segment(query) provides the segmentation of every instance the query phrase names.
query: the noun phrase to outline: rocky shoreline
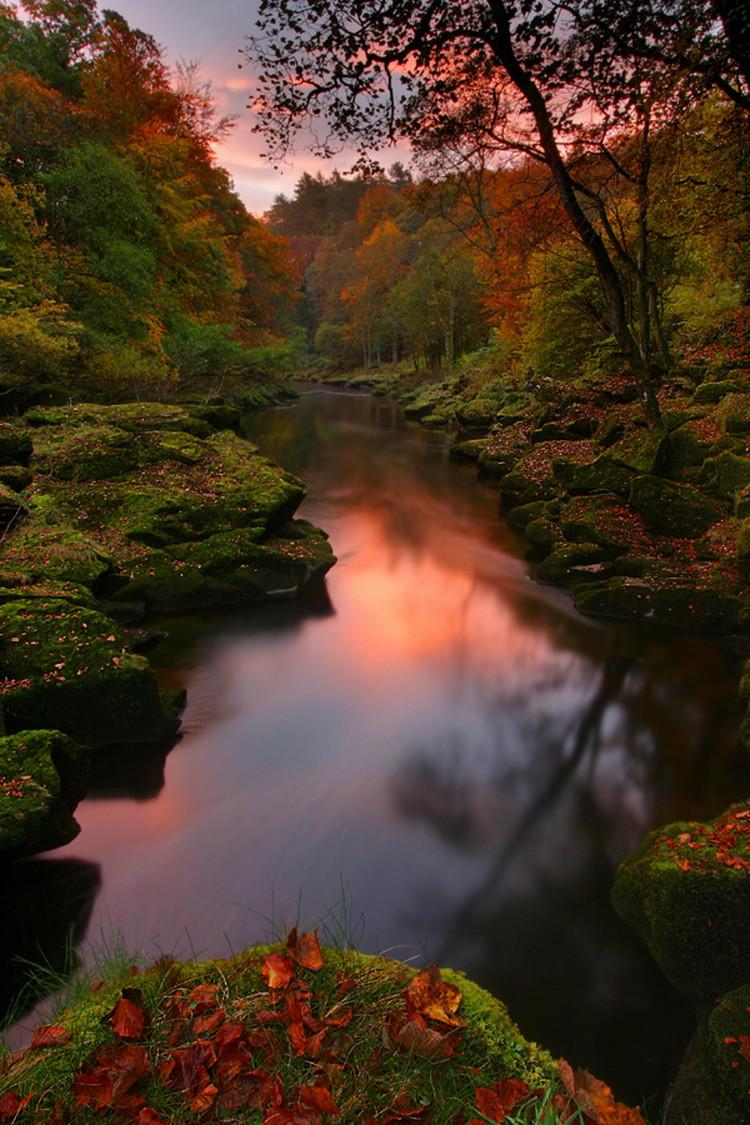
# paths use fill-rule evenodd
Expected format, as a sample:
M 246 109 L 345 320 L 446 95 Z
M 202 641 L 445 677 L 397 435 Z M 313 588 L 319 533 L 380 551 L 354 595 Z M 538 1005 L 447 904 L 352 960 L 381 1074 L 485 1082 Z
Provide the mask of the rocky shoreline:
M 224 401 L 205 403 L 36 406 L 17 421 L 0 421 L 0 479 L 0 664 L 2 675 L 0 758 L 0 859 L 31 854 L 67 843 L 78 832 L 72 811 L 85 792 L 88 767 L 102 746 L 172 741 L 178 733 L 180 700 L 164 698 L 142 647 L 136 625 L 149 613 L 292 598 L 323 576 L 335 560 L 324 532 L 293 516 L 305 493 L 303 482 L 266 459 L 241 434 L 242 412 Z

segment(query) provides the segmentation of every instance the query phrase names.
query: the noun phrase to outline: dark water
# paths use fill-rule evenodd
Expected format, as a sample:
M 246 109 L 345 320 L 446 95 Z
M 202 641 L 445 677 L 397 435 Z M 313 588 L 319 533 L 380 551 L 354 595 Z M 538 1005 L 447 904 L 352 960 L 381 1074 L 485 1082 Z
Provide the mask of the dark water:
M 623 1097 L 662 1090 L 690 1033 L 690 1016 L 615 917 L 607 900 L 616 864 L 653 825 L 679 817 L 710 817 L 750 788 L 737 746 L 736 674 L 711 642 L 604 626 L 577 616 L 564 594 L 529 581 L 514 537 L 497 519 L 497 496 L 477 483 L 472 470 L 448 463 L 446 439 L 405 423 L 397 407 L 369 396 L 312 392 L 291 408 L 271 411 L 254 422 L 252 436 L 266 452 L 305 477 L 311 490 L 302 514 L 329 530 L 339 560 L 324 591 L 300 604 L 168 620 L 171 638 L 151 655 L 166 681 L 188 680 L 186 736 L 169 757 L 147 754 L 117 762 L 78 811 L 83 833 L 68 849 L 15 868 L 13 895 L 26 955 L 32 930 L 39 942 L 50 939 L 41 918 L 50 904 L 57 922 L 75 922 L 82 954 L 116 931 L 131 946 L 209 955 L 230 953 L 297 919 L 343 932 L 365 949 L 459 966 L 504 999 L 528 1036 L 605 1077 Z

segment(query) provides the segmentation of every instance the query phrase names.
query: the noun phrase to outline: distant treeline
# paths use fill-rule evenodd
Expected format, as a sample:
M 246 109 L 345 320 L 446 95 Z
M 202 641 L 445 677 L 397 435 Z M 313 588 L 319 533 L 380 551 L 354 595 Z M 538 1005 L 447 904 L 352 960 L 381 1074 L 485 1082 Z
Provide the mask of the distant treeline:
M 157 42 L 112 11 L 97 12 L 95 0 L 25 0 L 19 10 L 0 2 L 0 382 L 16 391 L 41 383 L 67 385 L 78 395 L 87 388 L 115 396 L 211 374 L 251 370 L 266 346 L 286 334 L 298 287 L 284 241 L 246 211 L 224 170 L 214 163 L 213 146 L 232 124 L 216 118 L 210 90 L 191 65 L 168 69 Z
M 268 216 L 271 229 L 288 238 L 304 277 L 306 325 L 317 350 L 334 366 L 348 368 L 397 360 L 419 369 L 451 368 L 467 353 L 481 352 L 490 370 L 553 378 L 574 374 L 605 374 L 623 363 L 608 326 L 604 298 L 590 256 L 571 229 L 544 164 L 521 155 L 504 167 L 481 166 L 424 174 L 417 182 L 398 164 L 379 179 L 347 180 L 336 174 L 301 177 L 292 198 L 278 196 Z M 642 344 L 665 370 L 698 354 L 721 363 L 741 341 L 750 291 L 750 140 L 747 113 L 715 95 L 682 112 L 674 111 L 652 124 L 645 149 L 642 131 L 625 122 L 595 157 L 592 153 L 570 157 L 580 191 L 620 266 L 632 322 L 651 337 Z

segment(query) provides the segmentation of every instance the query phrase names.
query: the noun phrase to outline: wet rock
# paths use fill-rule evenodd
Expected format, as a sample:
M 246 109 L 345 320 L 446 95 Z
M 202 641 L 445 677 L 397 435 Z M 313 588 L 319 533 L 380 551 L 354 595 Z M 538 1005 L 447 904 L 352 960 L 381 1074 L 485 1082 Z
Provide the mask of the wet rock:
M 72 815 L 78 802 L 84 796 L 88 771 L 88 753 L 61 732 L 53 730 L 35 730 L 0 737 L 0 859 L 22 856 L 63 846 L 78 835 L 79 828 Z
M 653 831 L 638 849 L 619 866 L 612 893 L 612 901 L 620 917 L 637 933 L 668 979 L 687 997 L 696 1001 L 711 1000 L 746 983 L 750 961 L 750 808 L 745 802 L 732 807 L 709 823 L 681 822 Z
M 449 456 L 451 460 L 458 461 L 477 461 L 485 448 L 488 439 L 484 438 L 478 438 L 460 442 L 452 446 L 449 451 Z
M 732 628 L 737 618 L 739 599 L 731 594 L 709 588 L 696 588 L 695 584 L 677 575 L 670 583 L 653 581 L 646 577 L 631 577 L 618 575 L 602 582 L 578 584 L 573 590 L 573 600 L 581 612 L 594 616 L 602 616 L 625 620 L 643 620 L 680 629 L 692 629 L 700 631 L 719 632 Z
M 563 583 L 586 572 L 581 569 L 595 564 L 597 567 L 596 574 L 601 574 L 600 565 L 607 560 L 607 552 L 597 544 L 577 544 L 559 547 L 552 551 L 539 565 L 537 569 L 537 576 L 543 581 L 554 583 Z

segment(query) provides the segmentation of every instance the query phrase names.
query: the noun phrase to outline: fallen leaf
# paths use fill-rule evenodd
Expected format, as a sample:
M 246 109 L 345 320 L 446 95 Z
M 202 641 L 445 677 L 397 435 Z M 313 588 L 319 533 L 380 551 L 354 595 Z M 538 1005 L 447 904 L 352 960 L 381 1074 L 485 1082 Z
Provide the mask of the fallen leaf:
M 133 989 L 123 990 L 123 995 L 117 1002 L 113 1010 L 105 1018 L 104 1022 L 111 1024 L 112 1029 L 118 1037 L 127 1040 L 140 1040 L 143 1036 L 146 1024 L 146 1015 L 142 995 L 139 990 Z
M 298 1092 L 300 1101 L 307 1107 L 332 1115 L 337 1115 L 340 1111 L 332 1096 L 330 1089 L 323 1085 L 313 1085 L 311 1086 L 301 1086 Z
M 437 1022 L 458 1027 L 465 1025 L 465 1021 L 456 1015 L 463 995 L 456 986 L 442 980 L 441 974 L 437 965 L 433 964 L 426 969 L 420 971 L 411 981 L 406 991 L 407 1013 L 418 1013 Z
M 424 1021 L 397 1015 L 386 1024 L 391 1041 L 397 1046 L 411 1054 L 435 1060 L 447 1059 L 457 1052 L 451 1033 L 445 1034 L 424 1025 Z
M 318 971 L 323 968 L 324 963 L 316 932 L 306 933 L 298 937 L 296 926 L 290 933 L 287 939 L 286 946 L 291 957 L 301 966 L 312 971 Z
M 33 1095 L 30 1094 L 23 1097 L 15 1091 L 10 1091 L 0 1095 L 0 1122 L 10 1122 L 30 1104 Z
M 140 1110 L 138 1115 L 135 1119 L 135 1125 L 169 1125 L 169 1123 L 154 1110 L 149 1107 L 145 1107 Z
M 212 1084 L 206 1084 L 193 1098 L 190 1104 L 190 1108 L 193 1113 L 199 1114 L 204 1112 L 211 1108 L 218 1094 L 218 1090 L 216 1086 Z
M 71 1038 L 71 1034 L 69 1030 L 59 1026 L 43 1026 L 36 1029 L 32 1037 L 31 1044 L 31 1048 L 40 1048 L 54 1046 L 63 1046 L 70 1042 Z
M 268 984 L 269 988 L 273 990 L 286 989 L 294 978 L 294 966 L 289 957 L 279 953 L 271 953 L 265 960 L 262 967 L 262 973 Z
M 518 1079 L 503 1079 L 489 1087 L 477 1088 L 475 1092 L 476 1105 L 482 1114 L 496 1122 L 504 1122 L 508 1112 L 530 1097 L 531 1090 L 528 1084 Z

